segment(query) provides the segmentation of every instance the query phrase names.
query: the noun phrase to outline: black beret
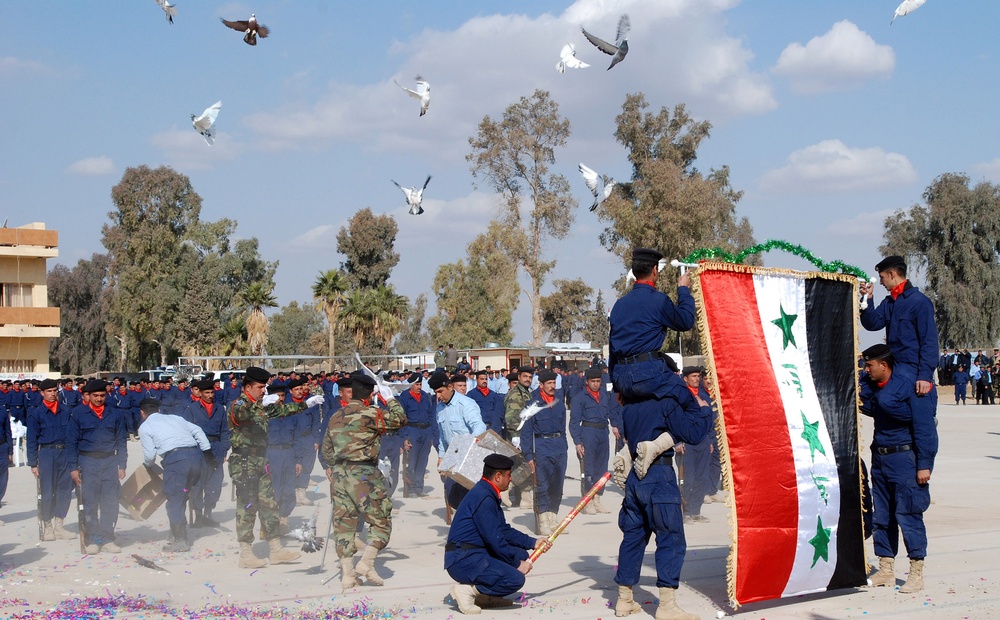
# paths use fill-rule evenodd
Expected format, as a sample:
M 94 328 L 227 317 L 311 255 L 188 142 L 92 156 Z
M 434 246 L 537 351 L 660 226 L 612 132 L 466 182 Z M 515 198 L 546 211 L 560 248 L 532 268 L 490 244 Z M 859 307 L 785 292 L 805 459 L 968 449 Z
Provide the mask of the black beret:
M 544 383 L 548 381 L 555 381 L 557 376 L 556 373 L 550 370 L 543 370 L 538 373 L 538 379 L 539 383 Z
M 450 384 L 446 374 L 442 372 L 443 373 L 434 373 L 428 380 L 428 385 L 432 390 L 436 390 L 439 388 Z
M 245 376 L 251 380 L 260 383 L 266 383 L 271 378 L 272 374 L 260 367 L 251 366 L 246 369 Z
M 372 378 L 364 374 L 359 373 L 352 375 L 352 388 L 359 389 L 374 388 L 376 385 L 376 381 Z
M 682 374 L 685 376 L 695 373 L 701 373 L 701 367 L 695 366 L 687 366 L 683 368 Z
M 473 375 L 477 377 L 481 376 L 485 376 L 488 375 L 490 371 L 484 370 L 486 369 L 482 369 L 477 371 Z
M 461 374 L 455 374 L 451 379 L 451 383 L 467 383 L 468 381 L 466 376 Z
M 57 388 L 59 384 L 55 380 L 49 379 L 43 379 L 39 384 L 39 389 L 43 391 L 48 389 Z
M 336 383 L 339 388 L 352 388 L 353 382 L 349 376 L 345 378 L 337 379 Z
M 205 372 L 202 378 L 205 379 L 211 380 L 215 379 L 215 373 L 213 372 Z
M 675 360 L 671 357 L 666 354 L 663 358 L 664 362 L 668 368 L 672 372 L 676 373 L 680 371 Z
M 876 344 L 866 349 L 861 353 L 865 361 L 880 360 L 886 359 L 891 356 L 891 352 L 889 346 L 885 344 Z
M 215 387 L 215 381 L 211 379 L 201 379 L 203 380 L 196 381 L 192 383 L 192 387 L 204 391 L 214 391 Z
M 506 380 L 509 382 L 518 381 L 518 373 L 516 372 L 512 372 L 506 375 Z
M 585 373 L 585 377 L 587 380 L 594 379 L 599 379 L 603 377 L 603 372 L 598 368 L 589 368 Z
M 511 458 L 501 454 L 489 454 L 484 459 L 484 465 L 498 471 L 505 471 L 510 470 L 514 467 L 514 462 Z
M 416 372 L 411 373 L 407 380 L 410 383 L 415 383 L 422 380 L 422 375 L 418 372 L 414 371 Z
M 140 409 L 144 412 L 152 412 L 159 411 L 160 407 L 160 401 L 156 399 L 150 398 L 145 398 L 139 402 Z
M 106 390 L 108 383 L 100 379 L 90 379 L 84 386 L 81 391 L 83 393 L 104 392 Z
M 301 386 L 307 384 L 308 380 L 302 377 L 298 378 L 291 381 L 286 385 L 289 389 Z
M 275 382 L 268 386 L 267 391 L 268 394 L 285 393 L 287 388 L 286 384 Z
M 881 272 L 887 269 L 898 266 L 906 267 L 905 259 L 902 256 L 894 255 L 883 258 L 875 267 L 877 272 Z
M 635 248 L 632 253 L 632 261 L 639 261 L 639 260 L 656 263 L 665 256 L 660 252 L 654 249 L 648 248 Z
M 523 366 L 520 366 L 517 370 L 518 375 L 519 374 L 524 373 L 529 373 L 533 374 L 534 372 L 534 368 L 530 366 L 526 365 Z

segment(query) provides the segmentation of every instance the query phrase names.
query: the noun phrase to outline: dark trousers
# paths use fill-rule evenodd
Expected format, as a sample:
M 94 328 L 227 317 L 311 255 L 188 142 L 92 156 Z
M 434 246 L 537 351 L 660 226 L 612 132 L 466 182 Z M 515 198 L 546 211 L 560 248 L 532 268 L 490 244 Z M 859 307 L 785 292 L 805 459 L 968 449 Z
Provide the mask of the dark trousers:
M 280 517 L 289 517 L 295 506 L 295 456 L 293 448 L 276 448 L 268 446 L 267 453 L 268 471 L 270 475 L 274 493 L 274 498 L 278 506 Z
M 584 448 L 583 467 L 584 485 L 588 490 L 608 471 L 610 444 L 607 428 L 599 428 L 581 427 L 582 441 Z M 603 487 L 598 494 L 603 494 Z
M 711 463 L 710 440 L 706 439 L 698 444 L 685 444 L 685 452 L 683 456 L 684 470 L 684 479 L 681 487 L 685 505 L 685 512 L 689 515 L 699 515 L 705 498 L 712 490 L 710 480 L 711 474 L 710 467 Z
M 163 471 L 163 491 L 166 498 L 166 509 L 169 523 L 173 526 L 186 523 L 185 507 L 190 490 L 196 488 L 203 474 L 204 466 L 204 457 L 199 448 L 195 447 L 175 449 L 162 459 L 161 464 Z
M 315 447 L 315 443 L 311 437 L 305 440 L 305 446 L 299 453 L 299 460 L 302 465 L 302 469 L 300 473 L 296 478 L 295 483 L 295 488 L 307 489 L 310 484 L 310 477 L 315 465 L 317 458 L 317 453 Z
M 546 439 L 536 436 L 534 460 L 536 485 L 535 492 L 535 501 L 540 512 L 552 512 L 558 514 L 563 495 L 563 487 L 567 465 L 567 444 L 563 438 Z
M 66 449 L 54 449 L 41 446 L 38 452 L 38 462 L 39 480 L 41 492 L 41 521 L 49 521 L 54 517 L 65 518 L 68 513 L 73 486 L 68 467 Z
M 651 466 L 645 477 L 640 482 L 634 472 L 630 472 L 626 483 L 625 496 L 619 516 L 619 526 L 624 536 L 619 550 L 618 567 L 615 578 L 617 585 L 632 586 L 638 583 L 645 550 L 651 535 L 655 533 L 656 539 L 655 562 L 657 575 L 656 586 L 677 588 L 686 549 L 679 489 L 673 468 L 665 463 Z
M 514 593 L 521 589 L 525 582 L 525 575 L 519 572 L 517 568 L 490 556 L 485 553 L 470 554 L 468 561 L 460 561 L 451 565 L 447 570 L 452 579 L 461 584 L 474 585 L 480 593 L 493 596 L 504 597 Z M 470 572 L 478 573 L 474 577 L 470 577 Z
M 6 449 L 9 446 L 5 443 L 0 445 L 0 501 L 4 498 L 8 486 L 9 476 L 9 461 Z
M 930 504 L 929 485 L 918 485 L 916 481 L 916 454 L 912 450 L 883 456 L 873 451 L 871 469 L 874 505 L 873 524 L 873 539 L 875 554 L 879 557 L 895 557 L 898 552 L 899 535 L 900 531 L 910 559 L 922 559 L 926 556 L 927 540 L 923 514 Z
M 92 457 L 81 454 L 79 458 L 79 466 L 82 479 L 82 492 L 84 508 L 85 532 L 85 543 L 101 545 L 115 540 L 114 532 L 118 516 L 120 485 L 116 456 L 100 457 Z
M 410 493 L 425 494 L 424 484 L 431 447 L 435 440 L 432 428 L 424 429 L 411 428 L 409 432 L 409 438 L 412 444 L 409 453 L 408 473 L 410 482 Z
M 386 478 L 388 496 L 389 494 L 390 498 L 398 485 L 399 478 L 400 456 L 400 452 L 403 446 L 404 440 L 401 434 L 398 431 L 392 434 L 384 434 L 381 440 L 379 459 L 388 458 L 391 465 L 390 474 Z
M 208 514 L 214 510 L 221 496 L 224 474 L 223 463 L 226 457 L 226 451 L 222 448 L 222 441 L 209 442 L 217 463 L 214 469 L 202 458 L 202 472 L 197 481 L 191 489 L 190 495 L 191 507 L 200 513 Z

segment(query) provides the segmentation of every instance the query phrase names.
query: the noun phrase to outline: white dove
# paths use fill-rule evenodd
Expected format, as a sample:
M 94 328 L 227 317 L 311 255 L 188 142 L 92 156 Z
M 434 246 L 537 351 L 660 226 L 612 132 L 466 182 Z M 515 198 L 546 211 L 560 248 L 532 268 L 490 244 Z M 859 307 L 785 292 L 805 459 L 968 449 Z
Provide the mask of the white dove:
M 905 16 L 906 15 L 920 7 L 927 1 L 925 0 L 904 0 L 896 9 L 890 24 L 891 25 L 897 17 Z
M 555 401 L 544 405 L 540 402 L 532 402 L 519 413 L 520 422 L 516 430 L 520 431 L 526 421 L 544 409 L 550 408 L 554 405 Z
M 389 479 L 390 477 L 392 465 L 390 459 L 386 456 L 379 460 L 377 466 L 379 470 L 383 475 L 384 479 Z
M 610 179 L 606 183 L 603 177 L 582 163 L 579 163 L 579 170 L 588 187 L 591 191 L 594 197 L 594 202 L 590 208 L 590 211 L 595 211 L 611 194 L 615 185 L 614 181 Z
M 560 60 L 556 65 L 556 69 L 560 74 L 565 73 L 566 68 L 586 68 L 591 65 L 583 62 L 576 57 L 576 53 L 575 46 L 571 43 L 567 43 L 562 48 L 560 54 Z
M 161 8 L 166 14 L 166 18 L 170 24 L 173 24 L 173 17 L 176 16 L 177 12 L 176 6 L 171 4 L 166 0 L 154 0 Z
M 422 195 L 428 184 L 431 179 L 429 174 L 423 186 L 418 189 L 417 187 L 408 188 L 401 186 L 397 181 L 391 180 L 404 194 L 409 209 L 409 213 L 413 215 L 421 215 L 424 211 L 421 205 L 422 201 Z
M 203 136 L 207 144 L 210 146 L 214 144 L 215 136 L 214 125 L 223 103 L 219 101 L 206 109 L 200 116 L 191 115 L 192 125 L 199 134 Z
M 416 91 L 403 86 L 394 80 L 394 83 L 405 91 L 412 97 L 420 101 L 420 112 L 419 116 L 425 115 L 429 106 L 430 96 L 430 84 L 419 75 L 415 78 L 417 85 Z
M 318 508 L 309 520 L 304 522 L 302 527 L 289 531 L 287 535 L 292 538 L 303 543 L 302 550 L 307 553 L 312 553 L 322 549 L 324 542 L 322 539 L 317 537 L 317 523 L 319 511 Z
M 596 47 L 606 54 L 613 56 L 611 64 L 608 68 L 608 71 L 624 59 L 628 52 L 629 48 L 627 39 L 630 31 L 630 20 L 628 14 L 623 14 L 620 18 L 614 45 L 591 34 L 581 27 L 581 29 L 586 38 Z
M 363 363 L 359 353 L 355 352 L 355 357 L 361 367 L 362 372 L 376 381 L 377 386 L 391 391 L 395 395 L 399 395 L 413 386 L 408 382 L 387 382 Z

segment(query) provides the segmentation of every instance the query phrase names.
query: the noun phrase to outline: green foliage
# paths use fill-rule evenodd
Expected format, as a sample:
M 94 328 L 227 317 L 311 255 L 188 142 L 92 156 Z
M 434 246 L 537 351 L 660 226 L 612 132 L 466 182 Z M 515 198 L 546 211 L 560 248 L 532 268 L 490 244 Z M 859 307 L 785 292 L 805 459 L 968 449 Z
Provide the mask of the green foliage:
M 387 354 L 393 338 L 398 334 L 409 311 L 407 297 L 396 294 L 392 286 L 382 286 L 375 288 L 349 290 L 338 318 L 344 332 L 350 335 L 357 351 L 363 354 Z
M 428 350 L 431 346 L 430 337 L 424 326 L 427 307 L 427 296 L 421 292 L 417 297 L 410 309 L 403 328 L 395 344 L 395 352 L 401 354 L 418 352 Z
M 322 336 L 324 329 L 324 318 L 316 305 L 307 303 L 300 306 L 296 301 L 292 301 L 269 318 L 268 352 L 273 355 L 314 354 L 322 354 L 326 352 L 322 350 L 318 352 L 311 349 L 314 337 L 317 333 Z
M 239 294 L 239 302 L 246 312 L 245 324 L 247 333 L 247 345 L 252 355 L 260 355 L 264 353 L 268 342 L 269 330 L 269 323 L 263 308 L 277 307 L 277 302 L 273 292 L 273 286 L 260 282 L 253 282 L 245 287 Z
M 467 156 L 473 175 L 484 180 L 500 195 L 502 202 L 497 221 L 509 232 L 501 239 L 507 259 L 525 270 L 530 282 L 528 298 L 532 306 L 532 336 L 535 344 L 540 345 L 542 340 L 541 287 L 556 261 L 546 261 L 544 252 L 548 238 L 561 239 L 568 234 L 577 204 L 571 193 L 569 182 L 563 175 L 554 173 L 549 169 L 555 162 L 555 149 L 564 145 L 570 135 L 570 122 L 560 116 L 558 106 L 545 90 L 536 90 L 531 97 L 522 97 L 518 102 L 507 107 L 500 122 L 486 116 L 480 123 L 476 135 L 468 138 L 472 151 Z
M 351 288 L 369 289 L 385 285 L 399 259 L 399 254 L 393 251 L 395 238 L 398 231 L 398 226 L 394 218 L 388 215 L 374 215 L 369 207 L 358 211 L 349 221 L 347 227 L 342 227 L 337 236 L 337 251 L 347 257 L 340 267 L 345 273 Z
M 113 357 L 105 331 L 105 309 L 102 299 L 107 271 L 108 259 L 107 255 L 94 253 L 89 260 L 81 259 L 73 269 L 60 265 L 53 266 L 47 277 L 49 305 L 60 308 L 61 334 L 59 338 L 50 340 L 50 369 L 63 375 L 76 375 L 87 374 L 111 367 Z
M 602 291 L 598 290 L 597 296 L 594 309 L 588 312 L 585 324 L 582 331 L 584 340 L 591 342 L 592 346 L 600 348 L 608 343 L 610 327 L 608 317 L 608 310 L 605 305 Z
M 324 313 L 327 321 L 327 355 L 334 358 L 336 347 L 335 341 L 339 325 L 336 319 L 345 299 L 345 294 L 349 287 L 349 283 L 345 274 L 341 271 L 332 269 L 320 273 L 316 281 L 312 286 L 313 298 L 317 301 L 319 309 Z
M 590 298 L 593 294 L 593 290 L 581 278 L 572 280 L 560 279 L 553 282 L 556 288 L 553 293 L 541 299 L 543 322 L 553 341 L 558 342 L 573 342 L 573 334 L 584 330 L 591 311 L 590 306 Z
M 885 254 L 899 254 L 908 258 L 910 277 L 918 270 L 924 270 L 927 284 L 925 293 L 934 301 L 936 321 L 941 347 L 970 347 L 997 342 L 1000 328 L 1000 186 L 983 181 L 970 188 L 970 179 L 966 175 L 949 173 L 939 176 L 924 192 L 925 205 L 916 204 L 906 211 L 900 210 L 885 220 L 884 245 L 879 248 Z

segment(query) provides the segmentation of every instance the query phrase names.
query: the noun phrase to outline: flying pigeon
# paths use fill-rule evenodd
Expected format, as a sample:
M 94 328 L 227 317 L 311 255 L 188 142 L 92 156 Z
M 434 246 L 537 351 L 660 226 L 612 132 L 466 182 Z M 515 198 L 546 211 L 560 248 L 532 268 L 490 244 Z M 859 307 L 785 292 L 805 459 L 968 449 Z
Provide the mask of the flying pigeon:
M 206 109 L 200 116 L 191 115 L 192 126 L 202 135 L 209 146 L 214 144 L 215 137 L 214 124 L 222 105 L 221 100 Z
M 420 101 L 420 112 L 419 116 L 425 115 L 429 106 L 430 96 L 430 87 L 428 82 L 418 75 L 415 79 L 417 84 L 417 89 L 413 90 L 403 86 L 394 80 L 394 83 L 408 93 L 412 97 Z
M 161 8 L 166 14 L 166 18 L 170 24 L 173 24 L 173 17 L 177 14 L 177 10 L 175 6 L 169 3 L 168 0 L 154 0 Z
M 288 532 L 288 536 L 303 543 L 301 550 L 307 553 L 313 553 L 323 548 L 324 541 L 317 537 L 317 531 L 318 509 L 308 521 L 304 522 L 303 526 Z
M 555 401 L 553 399 L 553 402 L 548 404 L 543 404 L 540 402 L 533 402 L 523 409 L 519 415 L 520 423 L 516 430 L 520 431 L 526 421 L 544 409 L 554 406 Z
M 269 34 L 269 29 L 265 26 L 259 23 L 253 13 L 248 20 L 230 21 L 220 18 L 223 24 L 234 30 L 246 33 L 243 40 L 249 45 L 256 46 L 257 42 L 257 37 L 266 38 Z
M 379 460 L 377 467 L 382 474 L 385 479 L 389 479 L 390 477 L 392 467 L 390 459 L 386 456 Z
M 587 32 L 586 29 L 581 29 L 586 38 L 595 46 L 603 52 L 613 57 L 609 70 L 624 59 L 628 52 L 628 43 L 627 39 L 630 29 L 630 22 L 628 14 L 623 14 L 619 20 L 617 33 L 614 46 L 607 42 Z
M 897 17 L 905 16 L 906 15 L 920 7 L 927 1 L 925 0 L 904 0 L 896 9 L 890 24 L 891 25 Z
M 567 43 L 562 48 L 560 54 L 560 61 L 556 64 L 556 68 L 559 73 L 565 73 L 566 68 L 588 68 L 590 65 L 579 60 L 576 56 L 575 46 L 571 43 Z
M 414 187 L 410 188 L 402 187 L 397 181 L 391 181 L 404 193 L 410 214 L 415 215 L 421 215 L 424 211 L 421 205 L 422 201 L 422 195 L 428 184 L 431 179 L 430 174 L 421 188 Z
M 595 211 L 611 194 L 615 184 L 610 178 L 606 184 L 603 177 L 582 163 L 579 163 L 579 170 L 594 197 L 594 202 L 590 208 L 590 211 Z

